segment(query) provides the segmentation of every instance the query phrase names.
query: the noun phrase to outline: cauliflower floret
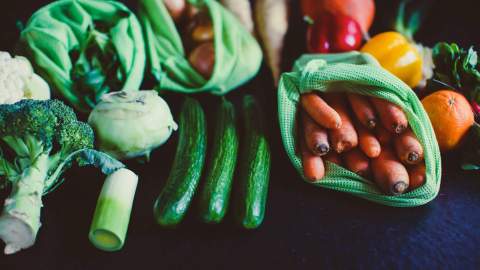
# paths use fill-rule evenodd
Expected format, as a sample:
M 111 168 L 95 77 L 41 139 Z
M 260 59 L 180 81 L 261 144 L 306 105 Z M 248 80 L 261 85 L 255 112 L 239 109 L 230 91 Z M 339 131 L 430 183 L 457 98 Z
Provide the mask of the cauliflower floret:
M 18 56 L 12 58 L 10 54 L 7 52 L 0 51 L 0 104 L 11 104 L 19 101 L 22 99 L 32 99 L 45 100 L 50 98 L 50 90 L 48 85 L 42 78 L 35 74 L 29 60 L 24 57 Z

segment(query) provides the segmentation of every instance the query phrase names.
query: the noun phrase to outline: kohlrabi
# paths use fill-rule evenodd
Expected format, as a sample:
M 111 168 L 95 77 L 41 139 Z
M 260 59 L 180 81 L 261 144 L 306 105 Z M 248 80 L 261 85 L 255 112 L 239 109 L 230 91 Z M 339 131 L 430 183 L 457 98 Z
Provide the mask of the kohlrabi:
M 143 157 L 148 160 L 151 151 L 165 143 L 173 131 L 177 129 L 177 125 L 174 121 L 168 105 L 155 91 L 122 91 L 105 94 L 102 98 L 100 102 L 91 113 L 87 122 L 94 128 L 97 139 L 99 149 L 119 159 L 139 158 Z

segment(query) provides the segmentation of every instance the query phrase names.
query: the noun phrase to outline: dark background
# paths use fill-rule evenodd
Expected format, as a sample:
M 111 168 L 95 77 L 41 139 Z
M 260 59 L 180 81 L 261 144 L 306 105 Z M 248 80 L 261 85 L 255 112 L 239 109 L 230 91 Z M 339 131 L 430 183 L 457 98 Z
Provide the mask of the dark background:
M 44 198 L 43 224 L 34 247 L 12 256 L 0 256 L 0 269 L 192 269 L 246 269 L 269 268 L 292 269 L 316 268 L 395 269 L 478 269 L 480 265 L 480 182 L 478 173 L 459 171 L 457 162 L 459 155 L 451 155 L 444 160 L 444 176 L 439 196 L 427 206 L 410 209 L 398 209 L 375 204 L 344 194 L 314 187 L 303 182 L 290 164 L 281 144 L 276 115 L 276 94 L 267 69 L 263 68 L 260 75 L 249 84 L 227 96 L 237 104 L 241 95 L 249 91 L 260 97 L 267 113 L 273 159 L 270 190 L 265 221 L 259 230 L 245 231 L 236 227 L 229 214 L 223 224 L 212 226 L 203 225 L 196 216 L 195 202 L 185 221 L 177 229 L 163 229 L 156 225 L 152 217 L 152 206 L 169 172 L 176 144 L 176 136 L 154 153 L 149 165 L 128 164 L 141 176 L 134 205 L 128 237 L 124 249 L 116 253 L 105 253 L 94 248 L 89 242 L 87 236 L 96 201 L 104 176 L 90 168 L 72 169 L 66 174 L 67 180 L 57 191 Z M 416 38 L 426 45 L 432 45 L 437 41 L 454 41 L 463 46 L 474 45 L 478 50 L 480 44 L 478 2 L 473 0 L 433 0 L 429 14 Z M 12 51 L 19 34 L 16 25 L 17 20 L 25 22 L 34 11 L 50 1 L 15 0 L 0 2 L 0 50 Z M 296 1 L 291 1 L 290 30 L 286 40 L 284 68 L 288 70 L 294 59 L 304 51 L 304 31 Z M 389 29 L 395 16 L 397 1 L 377 1 L 377 12 L 371 35 Z M 180 97 L 168 95 L 167 99 L 174 111 L 178 111 Z M 200 96 L 205 108 L 211 108 L 217 102 L 216 98 Z M 137 1 L 124 1 L 134 10 Z M 143 89 L 153 86 L 147 79 Z

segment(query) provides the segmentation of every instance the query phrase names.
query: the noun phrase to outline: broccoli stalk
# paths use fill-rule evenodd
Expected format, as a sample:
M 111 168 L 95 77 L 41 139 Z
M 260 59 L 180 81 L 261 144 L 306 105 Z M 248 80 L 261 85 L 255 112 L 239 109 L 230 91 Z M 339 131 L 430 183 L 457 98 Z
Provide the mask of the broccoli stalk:
M 26 170 L 21 178 L 14 183 L 10 196 L 5 201 L 3 213 L 0 219 L 0 236 L 7 244 L 5 248 L 5 254 L 11 254 L 16 252 L 18 248 L 32 246 L 35 240 L 35 237 L 40 227 L 40 211 L 42 204 L 41 198 L 45 186 L 44 181 L 47 176 L 48 170 L 48 155 L 42 153 L 31 166 Z M 12 245 L 8 243 L 17 243 Z
M 56 100 L 39 101 L 31 100 L 23 100 L 14 104 L 8 105 L 0 105 L 0 178 L 12 186 L 11 193 L 5 201 L 3 213 L 0 217 L 0 238 L 6 243 L 5 254 L 11 254 L 33 245 L 40 226 L 40 215 L 42 204 L 42 195 L 54 190 L 63 180 L 61 175 L 75 161 L 82 165 L 94 165 L 100 167 L 104 173 L 109 174 L 118 169 L 123 168 L 123 164 L 103 153 L 92 150 L 94 137 L 92 129 L 85 123 L 78 121 L 72 109 L 61 102 Z

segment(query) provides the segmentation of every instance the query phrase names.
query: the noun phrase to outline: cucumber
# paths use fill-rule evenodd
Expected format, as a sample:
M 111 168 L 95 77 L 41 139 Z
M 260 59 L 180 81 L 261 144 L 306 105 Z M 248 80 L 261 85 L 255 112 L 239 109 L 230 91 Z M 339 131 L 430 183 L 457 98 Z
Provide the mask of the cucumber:
M 243 106 L 243 111 L 244 133 L 241 144 L 241 152 L 239 164 L 238 180 L 239 194 L 236 208 L 236 216 L 237 220 L 244 228 L 251 229 L 257 228 L 263 222 L 268 191 L 271 159 L 269 146 L 265 135 L 264 122 L 264 115 L 257 101 L 250 94 L 243 98 L 242 108 Z
M 189 207 L 193 196 L 197 188 L 205 162 L 207 139 L 205 114 L 199 102 L 192 98 L 187 97 L 183 103 L 179 118 L 179 138 L 175 156 L 170 173 L 164 187 L 156 200 L 154 207 L 154 215 L 157 223 L 163 226 L 174 226 L 180 223 Z
M 216 112 L 216 124 L 212 144 L 212 148 L 209 160 L 209 165 L 204 187 L 201 194 L 200 201 L 200 215 L 203 221 L 207 223 L 217 223 L 221 222 L 225 215 L 228 208 L 234 172 L 237 160 L 237 156 L 239 143 L 239 139 L 236 127 L 235 112 L 234 104 L 223 98 Z

